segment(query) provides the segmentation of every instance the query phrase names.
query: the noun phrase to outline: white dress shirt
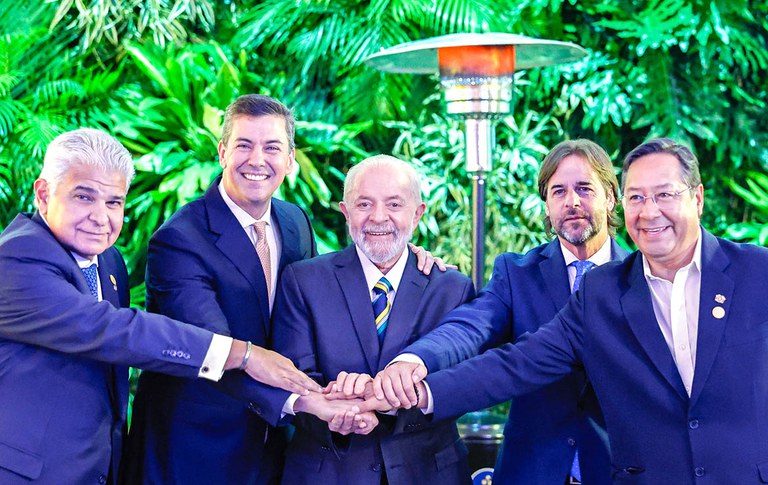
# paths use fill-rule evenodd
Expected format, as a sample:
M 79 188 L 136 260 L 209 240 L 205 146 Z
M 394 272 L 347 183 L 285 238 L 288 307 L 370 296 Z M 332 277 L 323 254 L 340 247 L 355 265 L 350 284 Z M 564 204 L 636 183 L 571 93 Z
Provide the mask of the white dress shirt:
M 269 296 L 269 310 L 271 315 L 276 291 L 278 269 L 281 253 L 281 243 L 278 231 L 271 218 L 271 198 L 268 204 L 267 209 L 260 219 L 255 219 L 243 209 L 236 204 L 227 194 L 221 182 L 218 187 L 220 193 L 225 203 L 237 220 L 254 246 L 254 254 L 257 241 L 257 237 L 253 223 L 261 221 L 266 222 L 266 237 L 270 252 L 270 262 L 271 276 Z
M 690 397 L 694 373 L 698 331 L 698 321 L 701 278 L 701 232 L 696 244 L 693 257 L 689 264 L 677 270 L 673 282 L 652 275 L 648 262 L 643 255 L 643 270 L 651 295 L 653 308 L 657 322 L 675 362 L 686 391 Z

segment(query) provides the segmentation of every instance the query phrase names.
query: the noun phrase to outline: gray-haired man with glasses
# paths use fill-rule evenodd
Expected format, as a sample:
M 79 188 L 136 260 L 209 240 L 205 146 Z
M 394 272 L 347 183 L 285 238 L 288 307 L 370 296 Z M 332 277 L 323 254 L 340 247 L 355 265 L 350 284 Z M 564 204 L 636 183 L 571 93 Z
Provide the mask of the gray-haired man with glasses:
M 624 203 L 627 231 L 640 249 L 622 262 L 604 265 L 589 272 L 565 308 L 539 331 L 446 370 L 429 374 L 426 387 L 421 380 L 427 369 L 417 369 L 413 376 L 422 397 L 419 406 L 434 411 L 434 419 L 443 419 L 498 403 L 556 381 L 576 368 L 584 368 L 594 388 L 606 420 L 612 454 L 612 477 L 615 483 L 696 485 L 768 483 L 768 351 L 765 279 L 768 272 L 768 249 L 719 239 L 699 226 L 705 198 L 696 158 L 688 148 L 664 137 L 641 144 L 626 157 L 623 168 Z

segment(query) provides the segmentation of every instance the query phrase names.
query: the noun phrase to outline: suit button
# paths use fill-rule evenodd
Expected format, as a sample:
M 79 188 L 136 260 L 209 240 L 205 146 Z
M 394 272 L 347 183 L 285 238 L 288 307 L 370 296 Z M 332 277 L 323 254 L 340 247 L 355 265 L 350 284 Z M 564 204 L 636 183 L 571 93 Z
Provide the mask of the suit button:
M 572 438 L 568 438 L 567 440 L 567 444 L 572 447 L 576 445 L 576 440 Z
M 204 366 L 201 370 L 202 373 L 205 374 L 209 372 L 210 370 L 208 366 Z
M 375 472 L 380 472 L 382 469 L 382 465 L 379 463 L 375 463 L 377 464 L 372 464 L 370 467 L 371 470 Z
M 331 448 L 329 446 L 325 445 L 321 445 L 321 450 L 326 451 L 331 451 Z
M 690 429 L 697 429 L 699 426 L 699 421 L 696 419 L 691 419 L 688 424 Z
M 101 484 L 106 484 L 107 480 L 107 477 L 103 474 L 101 474 L 98 479 L 98 482 Z
M 703 477 L 705 473 L 705 469 L 702 467 L 696 467 L 694 470 L 695 476 L 698 477 Z
M 251 411 L 259 415 L 261 415 L 261 410 L 258 406 L 253 403 L 249 403 L 248 408 Z

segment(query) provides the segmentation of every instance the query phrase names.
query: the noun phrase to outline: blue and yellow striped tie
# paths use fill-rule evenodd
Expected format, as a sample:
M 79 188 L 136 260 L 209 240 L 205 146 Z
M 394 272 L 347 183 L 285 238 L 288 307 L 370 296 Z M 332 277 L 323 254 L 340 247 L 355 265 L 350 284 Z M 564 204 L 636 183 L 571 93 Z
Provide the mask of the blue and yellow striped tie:
M 374 312 L 377 334 L 380 345 L 382 344 L 388 321 L 391 305 L 387 296 L 392 287 L 388 280 L 383 276 L 375 285 L 373 289 L 375 296 L 372 302 Z

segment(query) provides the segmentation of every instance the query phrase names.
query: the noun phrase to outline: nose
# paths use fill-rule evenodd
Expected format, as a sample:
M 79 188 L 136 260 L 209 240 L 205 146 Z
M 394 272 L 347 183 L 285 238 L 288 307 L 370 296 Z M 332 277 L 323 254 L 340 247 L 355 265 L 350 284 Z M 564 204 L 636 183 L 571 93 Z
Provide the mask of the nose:
M 376 204 L 373 209 L 371 213 L 371 219 L 376 223 L 388 221 L 389 217 L 388 213 L 384 204 Z
M 639 216 L 650 219 L 656 217 L 660 215 L 660 211 L 656 203 L 655 197 L 651 196 L 644 199 L 640 208 L 639 212 Z
M 257 149 L 253 149 L 251 155 L 248 160 L 249 165 L 259 166 L 266 164 L 264 155 L 261 150 Z
M 106 205 L 103 203 L 98 203 L 93 205 L 89 218 L 95 223 L 100 226 L 107 225 L 109 221 L 107 209 Z
M 581 199 L 577 192 L 574 190 L 569 189 L 566 193 L 565 197 L 565 201 L 566 205 L 572 207 L 576 207 L 580 206 L 580 201 Z

